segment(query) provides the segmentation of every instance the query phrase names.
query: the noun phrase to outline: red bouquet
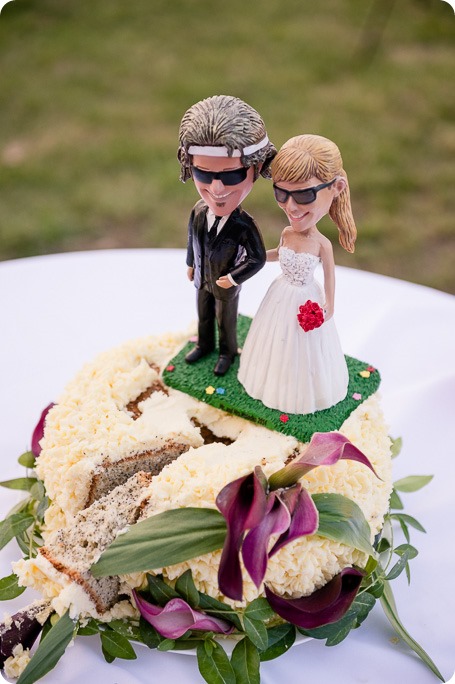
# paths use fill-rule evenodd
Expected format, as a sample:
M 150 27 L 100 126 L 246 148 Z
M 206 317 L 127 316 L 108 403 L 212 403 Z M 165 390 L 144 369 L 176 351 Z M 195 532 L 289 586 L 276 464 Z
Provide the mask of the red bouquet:
M 317 302 L 313 302 L 308 300 L 305 304 L 299 307 L 299 313 L 296 315 L 300 326 L 305 332 L 307 332 L 321 326 L 324 321 L 324 316 L 323 311 Z

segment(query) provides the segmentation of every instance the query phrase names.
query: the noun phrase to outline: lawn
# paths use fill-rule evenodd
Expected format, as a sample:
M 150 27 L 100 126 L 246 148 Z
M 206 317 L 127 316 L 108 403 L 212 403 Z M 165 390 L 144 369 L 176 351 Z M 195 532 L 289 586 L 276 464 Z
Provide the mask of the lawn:
M 301 132 L 315 132 L 333 138 L 341 148 L 350 182 L 359 235 L 355 255 L 349 255 L 337 245 L 336 229 L 327 218 L 319 226 L 334 242 L 336 263 L 391 275 L 455 293 L 453 159 L 455 146 L 453 77 L 455 20 L 452 8 L 440 0 L 303 0 L 221 3 L 216 0 L 94 0 L 15 0 L 4 7 L 0 15 L 0 259 L 72 250 L 129 247 L 185 247 L 187 216 L 197 197 L 192 183 L 179 184 L 176 156 L 178 125 L 183 112 L 198 99 L 220 92 L 240 96 L 259 110 L 276 145 Z M 276 245 L 284 222 L 267 181 L 260 179 L 243 206 L 258 220 L 268 249 Z

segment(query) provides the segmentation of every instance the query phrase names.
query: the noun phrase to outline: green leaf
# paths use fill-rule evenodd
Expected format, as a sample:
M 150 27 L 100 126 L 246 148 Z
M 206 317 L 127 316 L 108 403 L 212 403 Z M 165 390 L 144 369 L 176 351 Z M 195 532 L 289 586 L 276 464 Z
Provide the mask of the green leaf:
M 233 623 L 239 631 L 243 631 L 242 624 L 236 611 L 228 605 L 217 600 L 199 591 L 199 608 L 209 615 L 215 617 L 227 620 Z
M 401 437 L 395 439 L 390 437 L 391 441 L 391 458 L 395 458 L 400 454 L 402 447 L 403 442 Z
M 94 619 L 90 619 L 86 625 L 78 627 L 77 636 L 93 636 L 99 632 L 99 628 L 98 624 Z
M 175 598 L 179 598 L 179 594 L 160 577 L 149 574 L 147 574 L 148 590 L 153 602 L 163 607 L 171 600 Z
M 400 555 L 400 558 L 396 564 L 392 568 L 387 575 L 385 579 L 388 581 L 392 580 L 398 577 L 405 568 L 410 558 L 412 558 L 416 556 L 418 552 L 415 548 L 409 545 L 406 545 L 407 549 L 403 550 L 401 548 L 399 552 L 396 548 L 394 551 Z
M 5 519 L 4 521 L 0 522 L 0 550 L 15 537 L 25 532 L 34 522 L 34 517 L 26 513 L 16 513 Z
M 404 492 L 413 492 L 417 491 L 422 488 L 426 485 L 433 479 L 433 475 L 422 475 L 418 476 L 409 476 L 394 482 L 394 488 L 399 491 Z
M 39 645 L 35 653 L 19 678 L 16 684 L 32 684 L 44 676 L 53 669 L 64 653 L 67 647 L 72 640 L 75 629 L 75 622 L 70 618 L 68 613 L 65 613 L 48 632 L 45 638 L 41 640 Z
M 337 645 L 343 641 L 349 634 L 355 625 L 355 621 L 351 621 L 351 623 L 347 624 L 343 627 L 342 627 L 335 633 L 328 637 L 326 641 L 325 646 L 329 647 Z
M 385 614 L 395 631 L 421 659 L 440 680 L 444 683 L 444 678 L 431 658 L 424 650 L 409 634 L 401 622 L 398 616 L 392 590 L 390 586 L 389 582 L 384 582 L 384 592 L 380 600 Z
M 102 644 L 102 653 L 107 663 L 111 664 L 115 659 L 115 657 L 105 650 L 104 646 Z
M 23 453 L 18 459 L 19 464 L 27 468 L 33 468 L 35 465 L 35 458 L 34 454 L 30 451 Z
M 145 619 L 141 617 L 139 624 L 139 631 L 141 640 L 148 648 L 153 649 L 157 648 L 164 639 L 157 631 L 153 626 L 148 623 Z
M 199 671 L 204 680 L 210 684 L 236 684 L 236 676 L 227 655 L 222 647 L 214 641 L 211 640 L 212 650 L 210 654 L 205 646 L 208 642 L 201 644 L 197 647 L 197 656 Z
M 117 632 L 108 628 L 104 631 L 100 632 L 101 641 L 103 650 L 113 658 L 120 658 L 128 660 L 134 660 L 137 656 L 129 640 Z
M 319 512 L 319 526 L 317 531 L 318 535 L 346 544 L 375 557 L 376 553 L 370 542 L 371 531 L 362 511 L 356 503 L 344 496 L 337 494 L 314 494 L 312 498 Z
M 275 616 L 274 612 L 265 598 L 259 597 L 251 602 L 245 609 L 244 615 L 254 620 L 269 620 Z
M 267 629 L 268 641 L 267 649 L 260 653 L 260 661 L 263 662 L 277 658 L 289 650 L 295 642 L 296 636 L 296 630 L 295 626 L 289 623 L 286 623 Z
M 379 599 L 382 595 L 384 591 L 384 577 L 375 572 L 373 575 L 374 583 L 367 589 L 367 593 L 371 594 L 375 599 Z
M 402 513 L 391 513 L 390 516 L 391 519 L 395 519 L 400 521 L 400 524 L 402 520 L 407 524 L 411 526 L 421 532 L 426 533 L 426 531 L 424 528 L 416 519 L 409 515 Z
M 46 497 L 46 493 L 44 485 L 41 480 L 37 480 L 33 484 L 30 489 L 30 493 L 32 497 L 36 500 L 40 502 Z
M 258 651 L 254 644 L 248 638 L 244 638 L 234 647 L 231 658 L 231 662 L 235 675 L 237 684 L 260 684 L 260 659 Z
M 173 650 L 192 650 L 196 649 L 198 645 L 203 643 L 203 639 L 189 638 L 180 638 L 175 641 Z
M 408 555 L 408 559 L 412 559 L 416 557 L 418 554 L 418 550 L 413 546 L 409 544 L 402 544 L 393 549 L 394 553 L 398 555 L 402 556 L 406 553 Z
M 244 614 L 243 620 L 244 624 L 244 629 L 248 637 L 257 648 L 262 651 L 266 650 L 268 646 L 268 637 L 267 630 L 263 622 L 259 620 L 255 620 Z
M 386 538 L 381 538 L 379 541 L 377 548 L 378 553 L 381 554 L 389 550 L 391 546 L 390 541 Z
M 141 637 L 138 623 L 134 625 L 131 621 L 119 619 L 109 621 L 109 627 L 116 632 L 128 639 L 132 639 L 137 641 L 141 641 Z
M 191 569 L 188 569 L 178 578 L 175 584 L 175 589 L 178 593 L 192 608 L 196 609 L 199 605 L 199 593 L 193 581 Z
M 109 548 L 105 550 L 98 561 L 90 568 L 94 577 L 133 573 L 176 564 L 221 548 L 226 535 L 226 524 L 222 515 L 216 509 L 190 508 L 183 508 L 166 511 L 131 526 L 125 534 L 120 534 Z
M 158 650 L 165 652 L 168 651 L 173 650 L 175 645 L 175 640 L 173 639 L 166 638 L 162 640 L 158 646 Z
M 37 478 L 22 477 L 14 479 L 0 482 L 0 486 L 11 489 L 17 490 L 30 491 L 33 485 L 37 482 Z
M 0 579 L 0 600 L 10 600 L 15 598 L 21 595 L 25 591 L 26 587 L 19 587 L 18 582 L 18 578 L 14 573 L 8 576 Z
M 391 509 L 403 510 L 404 507 L 402 502 L 401 499 L 397 493 L 395 489 L 393 489 L 390 497 L 390 501 L 389 504 Z

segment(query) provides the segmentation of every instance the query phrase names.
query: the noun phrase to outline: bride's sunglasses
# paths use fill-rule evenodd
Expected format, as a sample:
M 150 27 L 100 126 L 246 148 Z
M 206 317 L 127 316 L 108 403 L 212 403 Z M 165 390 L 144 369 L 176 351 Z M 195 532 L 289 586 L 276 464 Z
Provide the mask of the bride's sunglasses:
M 239 184 L 246 179 L 248 169 L 244 167 L 240 167 L 235 169 L 219 172 L 215 172 L 203 170 L 193 165 L 192 170 L 193 178 L 202 183 L 207 184 L 211 184 L 215 179 L 221 181 L 226 186 L 231 186 Z
M 313 203 L 317 197 L 317 193 L 321 190 L 332 185 L 336 181 L 336 177 L 332 181 L 308 188 L 299 190 L 291 191 L 286 190 L 274 184 L 273 187 L 275 197 L 278 203 L 285 204 L 290 196 L 292 197 L 296 203 L 301 205 Z

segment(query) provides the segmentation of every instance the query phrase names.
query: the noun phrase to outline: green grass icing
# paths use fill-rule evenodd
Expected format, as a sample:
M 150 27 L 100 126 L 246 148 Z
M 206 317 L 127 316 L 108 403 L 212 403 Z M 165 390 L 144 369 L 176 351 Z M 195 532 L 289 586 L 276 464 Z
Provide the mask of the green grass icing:
M 308 442 L 315 432 L 337 431 L 355 408 L 378 389 L 380 382 L 380 374 L 375 368 L 368 377 L 361 377 L 360 372 L 370 368 L 370 364 L 346 355 L 349 374 L 347 397 L 331 408 L 304 415 L 296 414 L 286 414 L 278 410 L 266 408 L 261 401 L 250 398 L 237 378 L 239 358 L 237 358 L 226 375 L 222 377 L 215 376 L 213 371 L 218 355 L 216 351 L 208 355 L 195 364 L 187 364 L 183 358 L 195 343 L 189 342 L 168 364 L 174 370 L 164 370 L 163 375 L 164 382 L 169 386 L 188 394 L 203 402 L 283 434 L 292 436 L 303 442 Z M 251 323 L 251 318 L 240 315 L 238 322 L 238 345 L 242 346 Z M 213 393 L 207 393 L 207 388 L 213 388 Z

